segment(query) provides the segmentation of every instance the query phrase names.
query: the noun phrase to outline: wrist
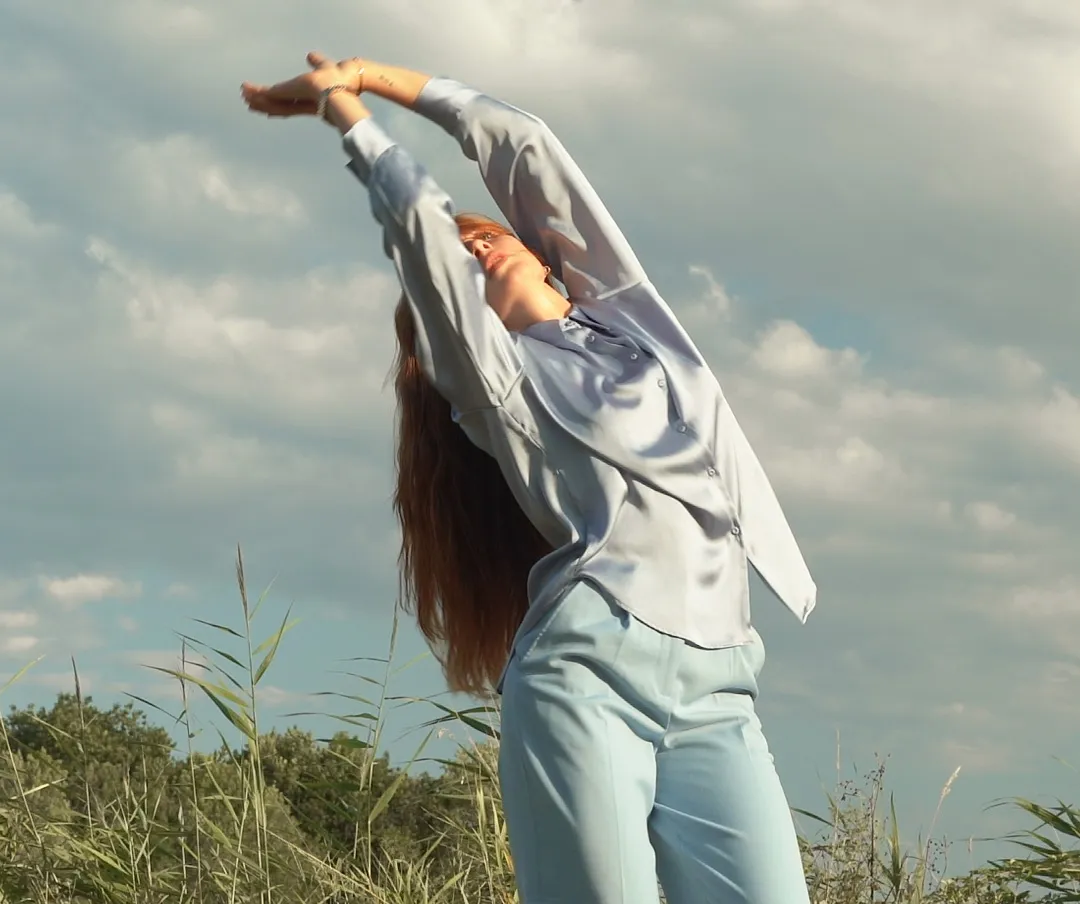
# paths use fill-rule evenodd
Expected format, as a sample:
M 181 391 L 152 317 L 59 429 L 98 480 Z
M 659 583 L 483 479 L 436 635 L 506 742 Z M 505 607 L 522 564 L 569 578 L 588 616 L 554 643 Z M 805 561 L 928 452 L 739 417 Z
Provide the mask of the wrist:
M 369 93 L 411 110 L 423 86 L 431 79 L 429 75 L 401 67 L 393 66 L 364 58 L 354 57 L 339 63 L 340 67 L 347 70 L 355 80 L 359 93 Z
M 313 73 L 314 81 L 314 87 L 320 92 L 336 86 L 341 86 L 355 94 L 356 72 L 337 66 L 330 66 Z
M 327 116 L 330 102 L 335 94 L 344 93 L 354 96 L 348 83 L 340 80 L 329 80 L 319 91 L 317 98 L 316 117 L 321 120 L 328 121 Z
M 343 135 L 359 122 L 371 116 L 370 112 L 357 95 L 347 90 L 338 90 L 330 94 L 326 102 L 325 119 Z
M 366 61 L 358 56 L 339 61 L 337 65 L 343 76 L 343 82 L 348 85 L 353 94 L 360 95 L 367 89 L 366 80 L 368 76 Z

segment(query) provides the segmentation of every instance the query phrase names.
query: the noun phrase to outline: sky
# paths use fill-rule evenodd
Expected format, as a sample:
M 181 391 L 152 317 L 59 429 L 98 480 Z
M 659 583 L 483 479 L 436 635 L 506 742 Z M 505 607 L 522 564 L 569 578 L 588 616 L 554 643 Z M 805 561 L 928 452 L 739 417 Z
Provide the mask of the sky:
M 0 0 L 0 681 L 35 662 L 0 702 L 45 704 L 71 686 L 73 657 L 84 689 L 100 704 L 141 696 L 175 709 L 177 686 L 152 668 L 175 665 L 181 634 L 224 640 L 195 619 L 238 625 L 242 618 L 233 571 L 239 543 L 252 596 L 270 588 L 254 633 L 272 634 L 288 608 L 298 620 L 263 682 L 262 725 L 333 731 L 332 720 L 287 712 L 350 712 L 349 703 L 317 691 L 371 692 L 340 672 L 376 674 L 389 642 L 395 601 L 397 536 L 391 514 L 393 308 L 398 291 L 362 186 L 346 171 L 338 134 L 313 120 L 272 122 L 249 114 L 238 97 L 240 81 L 270 82 L 303 71 L 306 51 L 371 58 L 455 77 L 539 115 L 553 128 L 602 195 L 656 284 L 705 353 L 773 481 L 820 588 L 818 609 L 802 627 L 758 584 L 751 603 L 768 651 L 759 709 L 792 805 L 820 812 L 837 777 L 857 777 L 885 755 L 905 838 L 929 830 L 942 786 L 960 768 L 933 831 L 958 841 L 951 863 L 959 870 L 999 849 L 963 841 L 1024 826 L 1022 815 L 987 806 L 1006 796 L 1077 799 L 1080 752 L 1080 357 L 1080 7 L 1072 0 L 696 0 L 664 5 L 641 0 L 324 0 L 320 3 Z M 462 208 L 495 213 L 472 166 L 436 126 L 374 100 L 376 119 L 419 158 Z M 434 710 L 414 705 L 395 710 L 386 738 L 397 761 L 409 757 Z M 430 656 L 394 677 L 394 694 L 436 696 L 445 688 Z M 401 666 L 423 653 L 424 642 L 406 617 L 396 641 Z

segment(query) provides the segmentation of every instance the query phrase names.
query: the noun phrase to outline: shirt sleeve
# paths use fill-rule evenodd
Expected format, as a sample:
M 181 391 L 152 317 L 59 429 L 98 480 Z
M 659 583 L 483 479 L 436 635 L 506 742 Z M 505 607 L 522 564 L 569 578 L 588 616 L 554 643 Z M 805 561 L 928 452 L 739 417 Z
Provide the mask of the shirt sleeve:
M 548 126 L 537 117 L 448 78 L 433 78 L 424 86 L 413 108 L 457 139 L 467 157 L 477 162 L 489 193 L 523 243 L 542 255 L 573 299 L 602 300 L 645 281 L 645 274 L 631 247 L 589 182 Z
M 510 333 L 485 301 L 483 271 L 460 239 L 451 199 L 405 149 L 395 143 L 370 117 L 354 125 L 343 138 L 343 147 L 351 159 L 347 166 L 368 189 L 374 217 L 382 227 L 385 253 L 393 262 L 417 327 L 417 356 L 425 375 L 458 412 L 499 406 L 521 378 L 523 366 Z

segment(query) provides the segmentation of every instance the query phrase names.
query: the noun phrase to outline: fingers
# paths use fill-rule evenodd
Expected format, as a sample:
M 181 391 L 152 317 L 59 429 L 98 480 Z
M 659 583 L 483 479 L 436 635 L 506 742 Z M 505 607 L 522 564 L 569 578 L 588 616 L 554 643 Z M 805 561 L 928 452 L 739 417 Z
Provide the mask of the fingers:
M 253 86 L 256 92 L 264 96 L 278 100 L 309 99 L 312 92 L 310 77 L 306 74 L 268 86 Z
M 265 87 L 244 82 L 241 87 L 242 98 L 252 112 L 262 113 L 271 116 L 285 116 L 313 114 L 317 111 L 317 102 L 309 98 L 290 97 L 275 90 L 278 86 Z
M 287 100 L 276 99 L 262 94 L 257 94 L 245 99 L 249 110 L 256 113 L 261 113 L 270 117 L 288 117 L 302 115 L 314 115 L 317 111 L 317 102 L 297 99 Z
M 244 100 L 249 103 L 255 98 L 259 98 L 263 96 L 266 90 L 265 86 L 255 85 L 248 82 L 243 82 L 241 86 L 241 94 Z
M 294 105 L 282 105 L 273 107 L 266 110 L 264 114 L 270 118 L 289 118 L 299 116 L 310 116 L 314 117 L 317 113 L 317 105 L 312 103 L 306 103 Z
M 307 73 L 267 86 L 244 81 L 241 86 L 241 95 L 251 111 L 261 113 L 273 117 L 283 117 L 299 115 L 314 115 L 317 111 L 317 99 L 312 96 L 316 93 L 311 74 Z M 306 55 L 311 68 L 317 70 L 335 66 L 337 64 L 318 51 L 313 51 Z

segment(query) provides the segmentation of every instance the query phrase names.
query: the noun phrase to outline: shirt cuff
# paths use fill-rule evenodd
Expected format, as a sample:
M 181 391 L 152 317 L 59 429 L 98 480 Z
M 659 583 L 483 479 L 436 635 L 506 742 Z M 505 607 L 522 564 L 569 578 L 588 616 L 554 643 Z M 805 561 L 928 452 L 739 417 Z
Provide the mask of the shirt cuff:
M 432 77 L 422 88 L 413 105 L 413 110 L 443 128 L 447 132 L 454 135 L 460 113 L 467 104 L 480 95 L 479 91 L 455 80 L 443 77 Z
M 342 145 L 350 160 L 346 165 L 360 180 L 366 186 L 369 182 L 375 165 L 382 154 L 397 145 L 372 118 L 368 117 L 358 122 L 343 136 Z

